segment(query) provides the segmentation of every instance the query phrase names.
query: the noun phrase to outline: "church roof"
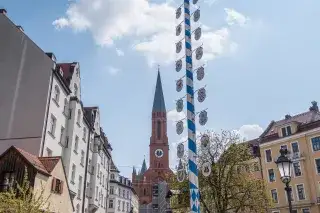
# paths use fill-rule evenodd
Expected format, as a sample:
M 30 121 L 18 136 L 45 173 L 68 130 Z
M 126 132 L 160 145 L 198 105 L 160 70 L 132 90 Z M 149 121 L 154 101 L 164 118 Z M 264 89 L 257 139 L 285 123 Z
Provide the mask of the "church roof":
M 153 107 L 152 112 L 166 112 L 166 110 L 164 98 L 163 93 L 161 79 L 160 72 L 158 69 L 158 72 L 156 86 L 154 98 Z

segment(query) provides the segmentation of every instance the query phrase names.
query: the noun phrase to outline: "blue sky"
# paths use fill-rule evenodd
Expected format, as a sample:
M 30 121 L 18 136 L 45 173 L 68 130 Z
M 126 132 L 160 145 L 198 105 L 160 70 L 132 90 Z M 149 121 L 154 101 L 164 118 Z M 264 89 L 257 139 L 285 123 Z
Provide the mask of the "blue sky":
M 171 1 L 155 0 L 79 0 L 71 3 L 66 0 L 47 1 L 37 0 L 2 0 L 0 6 L 8 9 L 8 16 L 18 25 L 22 25 L 27 35 L 45 51 L 54 52 L 59 62 L 67 62 L 76 61 L 80 62 L 82 81 L 82 98 L 86 106 L 98 105 L 101 110 L 103 127 L 114 149 L 113 154 L 116 163 L 123 174 L 127 176 L 131 175 L 132 165 L 140 165 L 145 154 L 148 162 L 148 154 L 151 120 L 151 113 L 156 77 L 157 64 L 161 64 L 161 73 L 165 98 L 168 112 L 175 108 L 175 100 L 184 95 L 175 92 L 175 82 L 183 73 L 175 73 L 173 61 L 177 58 L 174 52 L 174 42 L 178 40 L 173 36 L 176 23 L 174 16 L 174 9 L 182 0 Z M 274 119 L 282 119 L 286 113 L 294 114 L 307 110 L 312 100 L 320 100 L 319 88 L 320 70 L 319 56 L 320 52 L 320 31 L 317 26 L 320 19 L 320 0 L 291 1 L 287 0 L 251 1 L 221 0 L 200 0 L 202 25 L 204 30 L 203 39 L 205 53 L 204 59 L 207 63 L 205 81 L 196 84 L 196 88 L 207 84 L 208 97 L 204 103 L 195 105 L 197 111 L 208 108 L 209 121 L 205 127 L 216 130 L 224 129 L 239 130 L 241 134 L 248 138 L 255 137 Z M 168 136 L 171 144 L 180 140 L 181 136 L 177 136 L 172 122 L 168 122 Z M 171 121 L 184 116 L 173 111 L 168 114 Z M 169 164 L 176 165 L 173 159 Z

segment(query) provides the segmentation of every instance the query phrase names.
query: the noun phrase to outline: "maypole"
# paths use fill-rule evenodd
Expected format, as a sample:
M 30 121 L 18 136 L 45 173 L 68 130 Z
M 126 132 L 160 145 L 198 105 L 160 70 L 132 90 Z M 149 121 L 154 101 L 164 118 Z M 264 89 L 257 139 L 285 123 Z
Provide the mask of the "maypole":
M 182 49 L 182 40 L 184 39 L 185 43 L 185 55 L 176 61 L 176 71 L 179 72 L 182 68 L 182 58 L 185 58 L 186 75 L 185 73 L 186 81 L 186 95 L 178 100 L 176 103 L 176 108 L 177 112 L 181 112 L 183 109 L 183 98 L 186 97 L 187 111 L 187 117 L 188 139 L 186 142 L 188 142 L 188 174 L 190 198 L 190 209 L 192 213 L 200 213 L 200 205 L 199 198 L 200 200 L 198 177 L 197 150 L 197 146 L 196 139 L 197 141 L 195 119 L 196 115 L 199 114 L 199 121 L 200 125 L 205 125 L 207 121 L 207 114 L 206 110 L 196 113 L 194 103 L 194 95 L 196 91 L 198 94 L 198 100 L 200 103 L 204 101 L 206 97 L 206 89 L 203 87 L 194 92 L 194 72 L 197 71 L 197 78 L 200 82 L 204 77 L 204 65 L 193 70 L 193 60 L 192 39 L 192 34 L 194 34 L 194 38 L 197 42 L 201 36 L 201 28 L 199 27 L 192 31 L 191 26 L 191 18 L 193 15 L 193 21 L 198 22 L 200 18 L 200 10 L 197 4 L 198 0 L 193 0 L 195 11 L 191 14 L 190 0 L 184 0 L 184 3 L 176 11 L 176 17 L 178 21 L 182 13 L 182 8 L 184 8 L 184 19 L 176 28 L 176 36 L 180 36 L 182 29 L 182 23 L 184 23 L 184 38 L 181 39 L 176 44 L 176 54 L 180 53 Z M 180 159 L 178 169 L 178 181 L 183 181 L 185 176 L 185 169 L 181 160 L 184 154 L 184 142 L 183 142 L 178 145 L 177 154 Z M 203 48 L 201 44 L 195 50 L 195 60 L 201 60 L 203 53 Z M 184 128 L 183 119 L 177 122 L 176 127 L 177 134 L 182 134 Z M 183 75 L 176 83 L 176 90 L 179 92 L 183 89 Z

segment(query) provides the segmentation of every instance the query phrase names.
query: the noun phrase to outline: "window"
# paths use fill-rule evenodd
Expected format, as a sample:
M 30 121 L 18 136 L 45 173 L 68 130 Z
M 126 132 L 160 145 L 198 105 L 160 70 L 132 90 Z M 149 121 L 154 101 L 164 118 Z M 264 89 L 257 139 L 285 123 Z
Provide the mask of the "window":
M 78 153 L 79 139 L 78 135 L 77 137 L 76 135 L 75 139 L 74 152 L 77 153 Z
M 74 164 L 73 163 L 72 168 L 71 179 L 71 183 L 75 184 L 74 183 L 76 170 L 76 165 Z
M 110 175 L 111 180 L 114 180 L 115 179 L 115 175 L 113 174 Z
M 83 139 L 86 143 L 87 131 L 87 130 L 84 126 L 83 131 Z
M 297 209 L 293 209 L 292 212 L 293 213 L 298 213 L 298 210 Z
M 272 162 L 271 150 L 269 149 L 270 150 L 265 150 L 266 156 L 266 161 L 268 162 Z
M 88 164 L 88 168 L 87 168 L 89 173 L 91 173 L 92 172 L 91 167 L 91 159 L 89 159 Z
M 81 161 L 80 163 L 83 167 L 84 165 L 84 161 L 85 153 L 82 149 L 81 151 Z
M 78 88 L 77 84 L 74 84 L 74 95 L 77 96 L 78 94 Z
M 60 95 L 60 91 L 58 86 L 56 85 L 55 84 L 55 88 L 53 100 L 54 100 L 56 104 L 58 104 Z
M 273 169 L 268 169 L 269 180 L 270 182 L 274 182 L 275 180 L 275 174 Z
M 102 186 L 104 186 L 104 182 L 105 178 L 104 180 L 104 174 L 102 177 Z
M 288 149 L 287 146 L 288 145 L 282 145 L 281 144 L 280 149 L 284 149 L 282 150 L 287 149 Z
M 120 208 L 121 202 L 122 201 L 118 200 L 118 211 L 120 211 Z
M 56 117 L 51 114 L 50 123 L 49 129 L 49 133 L 54 136 L 55 135 L 56 121 Z
M 129 191 L 127 191 L 127 197 L 129 200 Z
M 109 208 L 114 208 L 114 202 L 111 198 L 109 201 Z
M 78 199 L 81 199 L 81 195 L 82 189 L 81 191 L 82 185 L 82 176 L 79 176 L 78 189 L 78 195 L 77 193 L 78 197 L 77 195 Z
M 122 201 L 122 211 L 126 210 L 125 209 L 125 201 Z
M 77 204 L 76 207 L 76 213 L 80 213 L 80 204 Z
M 114 186 L 110 186 L 110 194 L 113 195 L 114 193 Z
M 53 177 L 52 180 L 52 186 L 51 190 L 53 193 L 62 194 L 63 190 L 63 181 L 62 181 L 59 179 Z
M 100 170 L 100 186 L 102 183 L 102 172 Z
M 125 198 L 125 190 L 123 190 L 123 198 Z
M 62 125 L 60 135 L 60 143 L 62 143 L 64 136 L 63 138 L 65 129 Z
M 52 155 L 52 150 L 48 148 L 46 148 L 47 153 L 47 157 L 51 157 Z
M 313 151 L 319 151 L 320 149 L 320 137 L 316 137 L 311 139 L 312 143 Z
M 159 141 L 161 138 L 161 122 L 159 119 L 157 122 L 157 137 Z
M 96 186 L 95 197 L 96 200 L 98 200 L 98 186 Z
M 294 196 L 293 192 L 294 194 L 292 187 L 290 185 L 289 187 L 291 190 L 291 195 L 290 193 L 291 201 L 294 201 Z M 285 197 L 288 198 L 288 195 Z M 286 193 L 287 193 L 287 192 L 286 191 Z
M 302 211 L 302 213 L 310 213 L 310 209 L 308 208 L 303 208 Z
M 292 134 L 291 127 L 292 126 L 286 126 L 288 127 L 283 127 L 282 130 L 282 135 L 283 137 L 290 136 Z
M 301 171 L 300 162 L 293 162 L 294 173 L 296 177 L 298 177 L 302 175 Z
M 303 184 L 299 184 L 295 187 L 297 187 L 297 192 L 299 201 L 300 200 L 305 200 L 305 195 L 304 188 Z
M 79 110 L 78 108 L 77 121 L 77 125 L 80 126 L 81 112 L 80 108 Z
M 274 203 L 278 203 L 278 196 L 277 191 L 278 190 L 275 189 L 271 190 L 271 196 Z
M 100 164 L 96 165 L 98 166 L 97 169 L 97 176 L 99 179 L 100 169 Z
M 316 167 L 318 175 L 319 173 L 320 175 L 320 159 L 315 159 Z
M 299 149 L 298 142 L 294 142 L 291 144 L 292 150 L 292 152 L 295 153 L 299 153 Z
M 89 196 L 90 192 L 90 184 L 91 183 L 87 182 L 86 187 L 86 196 L 89 197 L 90 195 Z
M 69 104 L 67 99 L 65 97 L 64 102 L 63 113 L 64 115 L 68 115 L 68 108 Z
M 126 206 L 126 211 L 129 212 L 129 203 L 127 201 Z

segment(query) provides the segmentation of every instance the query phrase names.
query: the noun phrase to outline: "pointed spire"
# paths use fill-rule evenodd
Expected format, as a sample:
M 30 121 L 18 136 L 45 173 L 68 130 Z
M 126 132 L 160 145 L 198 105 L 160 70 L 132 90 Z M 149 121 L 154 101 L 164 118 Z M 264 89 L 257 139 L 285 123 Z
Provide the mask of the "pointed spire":
M 153 107 L 152 112 L 166 112 L 165 102 L 164 99 L 162 87 L 160 72 L 160 67 L 158 64 L 158 72 L 156 86 L 154 98 Z
M 140 171 L 140 175 L 142 175 L 146 172 L 147 168 L 146 165 L 145 158 L 144 158 L 141 170 Z
M 133 175 L 134 175 L 138 174 L 136 173 L 136 169 L 134 165 L 133 168 L 133 173 L 132 171 Z

